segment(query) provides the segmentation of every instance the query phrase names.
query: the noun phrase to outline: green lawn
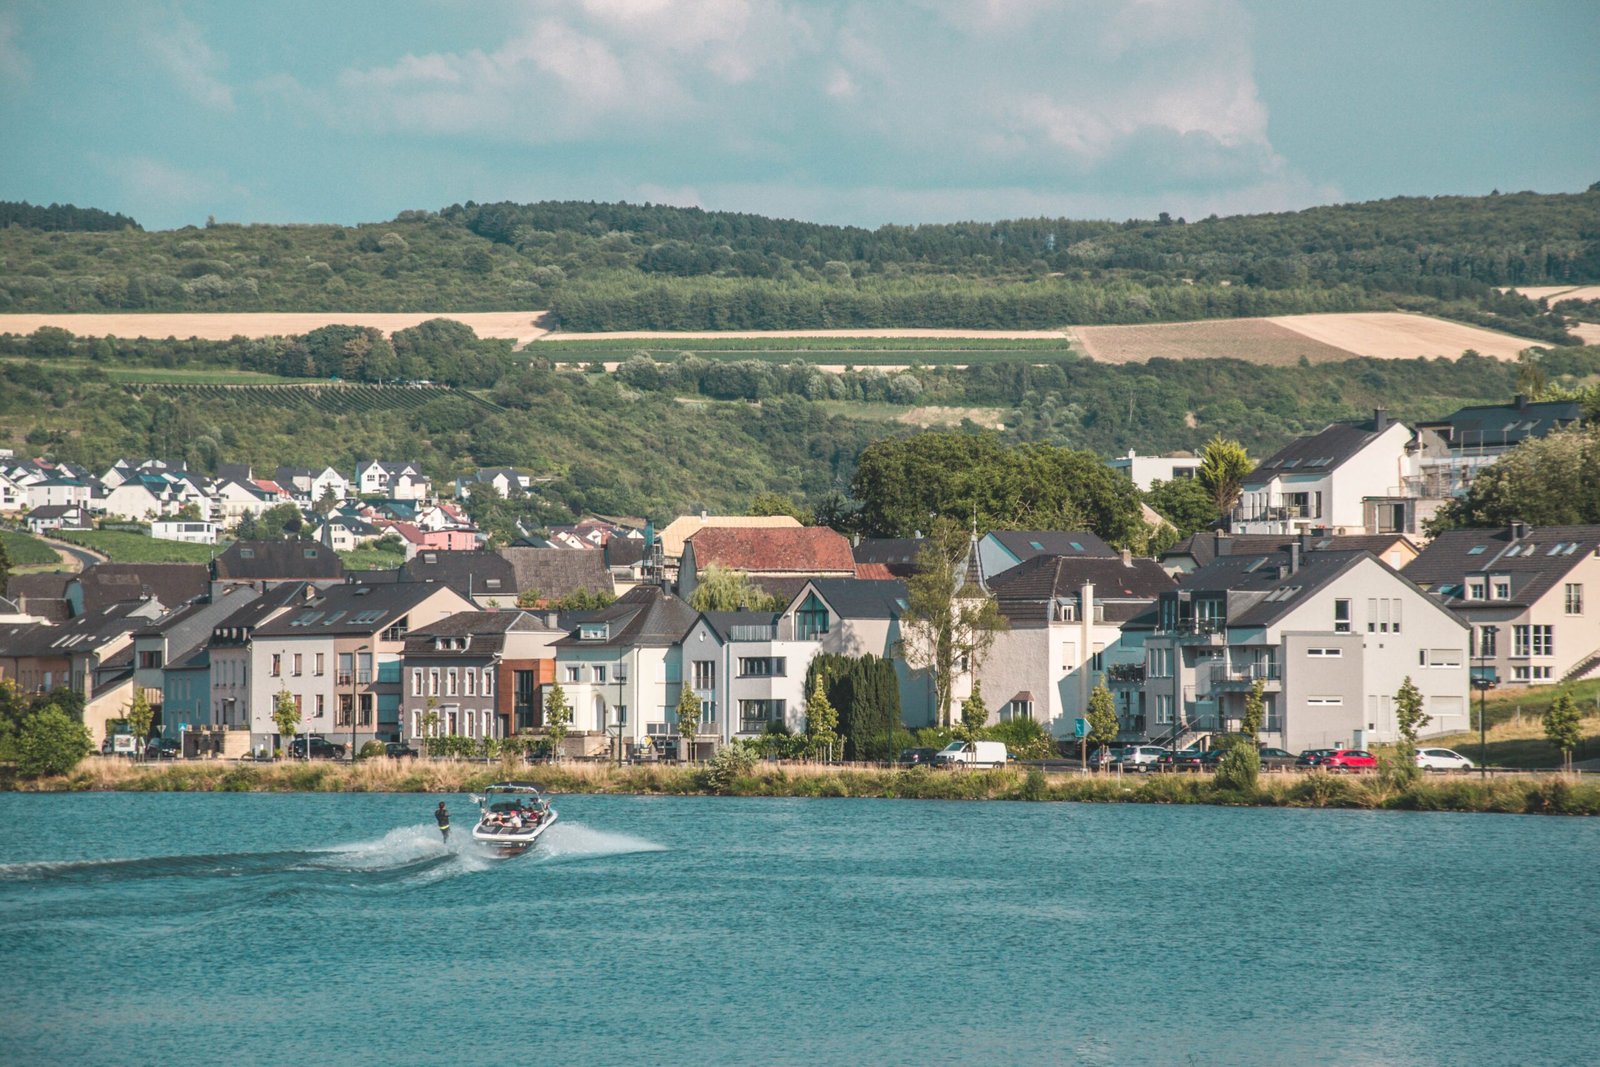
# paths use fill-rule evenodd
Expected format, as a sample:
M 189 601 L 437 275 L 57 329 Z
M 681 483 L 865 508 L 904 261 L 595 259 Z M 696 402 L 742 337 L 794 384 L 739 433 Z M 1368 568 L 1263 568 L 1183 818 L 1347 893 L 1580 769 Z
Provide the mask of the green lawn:
M 60 531 L 60 539 L 105 554 L 112 562 L 145 563 L 165 563 L 208 562 L 219 548 L 215 546 L 160 540 L 141 534 L 123 531 L 94 530 L 90 531 Z
M 347 571 L 371 569 L 396 569 L 405 562 L 404 548 L 390 539 L 375 545 L 363 546 L 352 551 L 339 553 Z
M 210 368 L 153 368 L 120 366 L 106 369 L 105 373 L 111 381 L 126 384 L 174 384 L 219 385 L 327 383 L 323 379 L 287 378 L 263 372 Z
M 60 563 L 60 558 L 54 549 L 30 534 L 20 531 L 0 530 L 0 544 L 4 545 L 8 557 L 14 567 L 26 567 L 44 565 L 54 565 Z

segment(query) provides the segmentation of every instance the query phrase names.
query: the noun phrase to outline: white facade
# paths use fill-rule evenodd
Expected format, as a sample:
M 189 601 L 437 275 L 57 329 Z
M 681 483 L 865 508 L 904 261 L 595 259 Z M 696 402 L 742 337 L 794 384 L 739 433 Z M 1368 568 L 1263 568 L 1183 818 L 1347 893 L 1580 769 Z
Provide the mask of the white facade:
M 163 501 L 140 479 L 130 479 L 108 490 L 105 495 L 95 501 L 95 507 L 108 517 L 135 520 L 148 520 L 164 513 Z
M 1201 461 L 1193 455 L 1139 456 L 1130 448 L 1125 457 L 1108 460 L 1108 466 L 1128 476 L 1141 491 L 1149 491 L 1155 482 L 1196 477 Z
M 557 649 L 555 682 L 561 686 L 574 713 L 570 730 L 616 736 L 620 708 L 624 743 L 640 744 L 647 738 L 667 735 L 669 721 L 673 721 L 682 681 L 678 646 L 620 647 L 597 643 L 594 647 L 566 646 Z
M 49 479 L 26 486 L 27 498 L 27 508 L 32 509 L 48 506 L 79 505 L 88 508 L 92 502 L 92 492 L 89 484 L 73 479 Z
M 165 520 L 151 523 L 151 538 L 162 540 L 201 544 L 216 544 L 219 530 L 216 524 L 206 521 L 184 520 Z
M 702 722 L 697 737 L 713 736 L 722 744 L 740 736 L 754 736 L 764 732 L 768 722 L 782 723 L 792 734 L 806 729 L 804 680 L 811 661 L 819 649 L 816 642 L 779 639 L 777 624 L 755 621 L 727 626 L 725 634 L 702 616 L 683 641 L 681 656 L 684 679 L 702 702 Z M 677 734 L 676 725 L 668 725 L 669 732 Z
M 1249 477 L 1231 521 L 1232 532 L 1244 534 L 1289 534 L 1319 529 L 1335 534 L 1358 534 L 1366 531 L 1365 499 L 1402 485 L 1413 463 L 1406 450 L 1412 432 L 1401 423 L 1390 423 L 1355 454 L 1332 468 L 1297 475 L 1293 467 L 1262 470 Z

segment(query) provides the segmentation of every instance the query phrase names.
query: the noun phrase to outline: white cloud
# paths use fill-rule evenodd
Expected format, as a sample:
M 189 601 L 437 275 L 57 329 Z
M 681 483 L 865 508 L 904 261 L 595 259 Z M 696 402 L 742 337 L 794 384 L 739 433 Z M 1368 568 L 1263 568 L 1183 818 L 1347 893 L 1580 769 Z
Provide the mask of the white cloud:
M 17 42 L 19 33 L 15 11 L 0 12 L 0 82 L 8 82 L 19 85 L 29 83 L 33 74 L 33 63 Z
M 904 190 L 894 203 L 970 201 L 975 189 L 1029 190 L 1067 204 L 1093 189 L 1124 188 L 1120 201 L 1190 190 L 1209 198 L 1244 189 L 1268 197 L 1307 186 L 1274 151 L 1253 73 L 1250 20 L 1238 0 L 1133 0 L 1114 6 L 1088 0 L 606 0 L 540 0 L 505 38 L 479 49 L 409 54 L 383 65 L 347 69 L 327 86 L 278 85 L 277 89 L 336 126 L 352 130 L 397 131 L 533 148 L 547 168 L 587 156 L 628 159 L 639 187 L 711 190 L 762 184 L 798 195 L 803 189 Z
M 188 169 L 148 156 L 136 156 L 102 161 L 102 165 L 122 186 L 126 202 L 143 205 L 140 210 L 157 214 L 165 218 L 181 218 L 195 223 L 228 205 L 237 205 L 250 199 L 249 190 L 231 179 L 220 169 Z
M 212 110 L 233 112 L 235 105 L 232 87 L 219 76 L 225 65 L 224 57 L 210 47 L 197 25 L 181 15 L 176 14 L 155 24 L 145 26 L 140 35 L 146 50 L 184 92 L 197 102 Z

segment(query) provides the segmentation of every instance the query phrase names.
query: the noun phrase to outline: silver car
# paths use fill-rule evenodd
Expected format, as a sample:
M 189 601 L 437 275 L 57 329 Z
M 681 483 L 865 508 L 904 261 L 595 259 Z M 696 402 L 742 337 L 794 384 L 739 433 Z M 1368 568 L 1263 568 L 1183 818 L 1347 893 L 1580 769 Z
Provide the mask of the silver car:
M 1134 745 L 1127 748 L 1112 762 L 1112 766 L 1128 771 L 1145 772 L 1153 769 L 1156 761 L 1168 751 L 1165 747 L 1152 745 Z

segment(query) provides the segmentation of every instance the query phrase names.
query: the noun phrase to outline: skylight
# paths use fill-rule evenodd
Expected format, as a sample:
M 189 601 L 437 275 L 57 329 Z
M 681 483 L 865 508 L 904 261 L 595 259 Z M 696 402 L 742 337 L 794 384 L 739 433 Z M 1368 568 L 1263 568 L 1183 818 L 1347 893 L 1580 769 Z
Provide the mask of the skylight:
M 1070 543 L 1071 547 L 1076 551 L 1080 552 L 1084 551 L 1083 545 L 1078 542 L 1074 541 Z
M 1470 549 L 1467 554 L 1472 555 L 1478 555 L 1484 553 L 1486 550 L 1486 546 L 1478 545 Z
M 1029 543 L 1032 548 L 1036 550 L 1043 551 L 1044 547 L 1039 541 L 1030 541 Z

